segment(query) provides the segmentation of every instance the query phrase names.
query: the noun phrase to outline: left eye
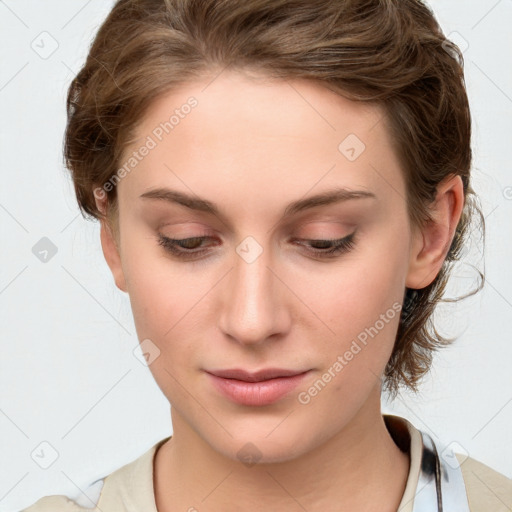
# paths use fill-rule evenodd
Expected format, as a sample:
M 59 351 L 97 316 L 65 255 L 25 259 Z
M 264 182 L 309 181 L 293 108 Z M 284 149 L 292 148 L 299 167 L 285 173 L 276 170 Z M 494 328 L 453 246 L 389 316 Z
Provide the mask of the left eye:
M 207 236 L 186 238 L 184 239 L 175 239 L 159 234 L 158 238 L 158 242 L 164 249 L 180 258 L 197 257 L 209 251 L 208 248 L 201 248 L 203 241 L 213 238 Z M 355 237 L 355 232 L 341 239 L 315 240 L 317 239 L 298 239 L 294 241 L 301 246 L 306 242 L 307 250 L 314 255 L 322 257 L 326 257 L 350 251 L 355 244 L 354 235 Z
M 327 257 L 350 251 L 355 246 L 355 231 L 349 235 L 340 239 L 318 240 L 298 240 L 298 242 L 308 242 L 307 246 L 309 247 L 311 252 L 320 256 L 321 257 Z

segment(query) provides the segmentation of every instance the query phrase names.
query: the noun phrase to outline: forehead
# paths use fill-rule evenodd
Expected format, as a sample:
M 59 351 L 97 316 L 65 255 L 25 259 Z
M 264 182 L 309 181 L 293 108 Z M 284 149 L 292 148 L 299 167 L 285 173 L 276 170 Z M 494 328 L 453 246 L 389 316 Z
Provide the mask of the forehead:
M 389 139 L 382 107 L 346 99 L 318 83 L 307 80 L 270 80 L 262 75 L 248 75 L 225 69 L 219 74 L 180 87 L 163 95 L 153 102 L 136 129 L 136 139 L 126 150 L 121 165 L 151 139 L 151 147 L 119 184 L 119 188 L 134 198 L 153 187 L 166 186 L 207 197 L 216 197 L 219 202 L 240 199 L 246 206 L 264 196 L 267 203 L 282 204 L 286 197 L 295 198 L 333 186 L 372 190 L 382 189 L 386 182 L 395 192 L 403 187 L 400 169 Z

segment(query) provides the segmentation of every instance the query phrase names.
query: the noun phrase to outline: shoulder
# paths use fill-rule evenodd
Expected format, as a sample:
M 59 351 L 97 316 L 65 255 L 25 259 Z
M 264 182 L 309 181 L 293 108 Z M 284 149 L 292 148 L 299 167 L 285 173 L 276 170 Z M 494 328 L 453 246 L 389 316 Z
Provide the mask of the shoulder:
M 153 460 L 157 449 L 170 438 L 170 436 L 159 441 L 137 458 L 120 467 L 109 474 L 95 481 L 79 493 L 77 497 L 62 495 L 55 495 L 43 497 L 29 507 L 20 512 L 91 512 L 95 511 L 104 512 L 110 511 L 117 512 L 124 510 L 127 502 L 134 506 L 129 510 L 144 510 L 144 512 L 157 512 L 154 499 L 153 482 Z
M 20 512 L 91 512 L 91 509 L 96 506 L 105 482 L 105 477 L 92 483 L 77 497 L 73 499 L 72 497 L 63 495 L 53 495 L 43 497 L 29 507 Z
M 91 508 L 85 508 L 78 505 L 76 501 L 72 500 L 68 497 L 63 495 L 54 495 L 52 496 L 46 496 L 41 498 L 36 502 L 27 508 L 24 509 L 20 512 L 91 512 Z
M 456 453 L 456 456 L 459 462 L 467 492 L 468 500 L 471 512 L 487 512 L 491 510 L 494 512 L 510 512 L 512 505 L 512 479 L 496 471 L 479 461 L 475 459 Z

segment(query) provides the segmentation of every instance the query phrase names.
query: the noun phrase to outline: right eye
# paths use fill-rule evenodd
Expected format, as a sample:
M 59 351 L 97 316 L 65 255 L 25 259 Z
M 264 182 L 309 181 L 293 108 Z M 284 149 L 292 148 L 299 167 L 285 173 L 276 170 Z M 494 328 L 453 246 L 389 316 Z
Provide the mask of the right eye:
M 199 237 L 194 237 L 182 239 L 175 239 L 159 234 L 158 239 L 158 243 L 175 256 L 186 258 L 186 257 L 202 255 L 203 253 L 207 252 L 207 249 L 193 250 L 201 246 L 202 242 L 212 237 L 205 236 Z

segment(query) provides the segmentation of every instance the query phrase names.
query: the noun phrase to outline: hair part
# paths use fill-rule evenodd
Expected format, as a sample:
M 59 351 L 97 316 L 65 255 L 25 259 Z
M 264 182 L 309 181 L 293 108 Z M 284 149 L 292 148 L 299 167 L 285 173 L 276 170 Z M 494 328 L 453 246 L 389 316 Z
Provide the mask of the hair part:
M 254 71 L 274 79 L 311 79 L 348 99 L 380 105 L 384 108 L 386 124 L 403 171 L 406 184 L 408 213 L 413 226 L 420 227 L 431 220 L 429 213 L 439 183 L 448 176 L 459 175 L 463 181 L 465 204 L 449 252 L 438 275 L 430 285 L 418 290 L 404 289 L 404 305 L 393 351 L 384 373 L 384 388 L 395 397 L 401 384 L 417 392 L 419 380 L 430 370 L 434 351 L 454 341 L 438 333 L 432 321 L 432 313 L 443 296 L 453 263 L 459 260 L 469 234 L 472 219 L 478 218 L 485 232 L 484 219 L 470 182 L 471 152 L 471 119 L 463 72 L 463 57 L 458 47 L 444 36 L 431 10 L 420 0 L 252 0 L 248 2 L 233 0 L 118 0 L 97 33 L 84 65 L 70 85 L 67 100 L 68 121 L 65 135 L 64 152 L 66 164 L 71 173 L 79 206 L 83 215 L 107 220 L 118 238 L 116 186 L 106 194 L 106 211 L 98 211 L 93 190 L 109 181 L 119 168 L 124 149 L 134 140 L 135 130 L 149 107 L 158 97 L 183 85 L 215 75 L 227 68 L 245 72 Z M 480 285 L 466 296 L 473 295 L 483 287 L 483 274 L 479 271 Z

